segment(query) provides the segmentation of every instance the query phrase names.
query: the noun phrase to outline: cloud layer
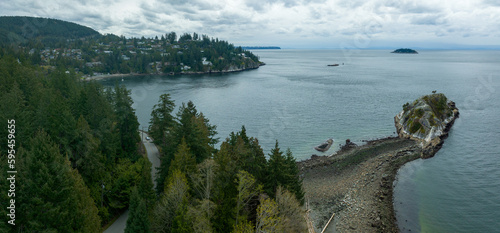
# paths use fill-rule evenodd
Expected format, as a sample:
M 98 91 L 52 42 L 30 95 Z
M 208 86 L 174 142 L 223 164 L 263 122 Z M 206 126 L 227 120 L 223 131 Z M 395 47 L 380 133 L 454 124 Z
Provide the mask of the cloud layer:
M 0 2 L 0 15 L 22 15 L 55 18 L 78 23 L 91 27 L 102 33 L 112 33 L 129 37 L 150 37 L 176 30 L 177 34 L 196 32 L 227 40 L 238 45 L 275 45 L 285 47 L 335 48 L 344 47 L 356 47 L 361 48 L 398 45 L 417 46 L 430 46 L 438 44 L 489 45 L 500 45 L 500 2 L 496 0 L 471 1 L 397 0 L 352 0 L 348 1 L 342 0 L 327 1 L 323 0 L 173 0 L 166 1 L 156 0 L 112 0 L 108 1 L 92 0 L 47 0 L 42 2 L 34 0 L 14 0 Z

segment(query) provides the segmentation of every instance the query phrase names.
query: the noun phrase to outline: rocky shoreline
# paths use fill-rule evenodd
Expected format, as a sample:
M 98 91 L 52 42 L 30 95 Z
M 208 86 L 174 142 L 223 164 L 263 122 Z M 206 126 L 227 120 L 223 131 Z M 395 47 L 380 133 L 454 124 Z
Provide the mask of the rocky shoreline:
M 306 195 L 306 200 L 309 210 L 308 215 L 317 233 L 321 231 L 334 213 L 334 219 L 329 225 L 325 232 L 399 232 L 393 205 L 393 185 L 399 168 L 406 163 L 420 158 L 424 159 L 432 157 L 441 147 L 452 126 L 459 115 L 458 110 L 450 100 L 447 104 L 451 112 L 441 125 L 424 128 L 418 132 L 423 134 L 415 136 L 407 133 L 405 122 L 400 121 L 406 110 L 396 116 L 395 123 L 398 133 L 398 137 L 390 137 L 378 140 L 368 141 L 366 145 L 358 146 L 349 141 L 337 152 L 329 156 L 318 156 L 314 155 L 308 160 L 297 162 L 303 181 L 303 185 Z M 425 123 L 426 118 L 422 118 L 419 122 Z M 425 116 L 427 112 L 423 112 L 420 117 Z M 429 114 L 435 119 L 435 114 Z
M 310 210 L 310 216 L 316 232 L 320 232 L 333 213 L 335 213 L 334 220 L 325 232 L 398 232 L 392 201 L 393 185 L 398 169 L 405 163 L 420 158 L 421 149 L 414 140 L 391 137 L 370 142 L 362 146 L 348 148 L 330 156 L 317 156 L 311 159 L 298 162 L 302 177 L 307 200 Z
M 219 74 L 232 73 L 245 71 L 250 70 L 257 69 L 261 66 L 267 65 L 263 62 L 261 62 L 256 66 L 252 66 L 244 68 L 229 68 L 231 69 L 217 71 L 211 70 L 204 72 L 183 71 L 179 73 L 145 73 L 147 74 L 139 73 L 116 74 L 107 74 L 92 76 L 83 76 L 82 78 L 84 81 L 99 80 L 110 78 L 123 77 L 135 76 L 156 75 L 163 75 L 167 76 L 178 75 L 191 75 L 214 74 Z

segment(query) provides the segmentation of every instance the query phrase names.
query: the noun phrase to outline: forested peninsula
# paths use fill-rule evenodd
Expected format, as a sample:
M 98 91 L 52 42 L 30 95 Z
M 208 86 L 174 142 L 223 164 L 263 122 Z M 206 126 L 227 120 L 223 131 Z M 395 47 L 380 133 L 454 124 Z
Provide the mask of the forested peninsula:
M 53 19 L 25 17 L 2 16 L 0 20 L 1 44 L 9 48 L 9 53 L 14 54 L 22 62 L 41 66 L 48 70 L 53 70 L 59 67 L 85 77 L 115 74 L 194 74 L 231 72 L 257 68 L 264 64 L 251 52 L 225 41 L 195 33 L 178 35 L 174 32 L 170 32 L 151 38 L 128 38 L 111 34 L 102 35 L 93 29 L 73 23 Z

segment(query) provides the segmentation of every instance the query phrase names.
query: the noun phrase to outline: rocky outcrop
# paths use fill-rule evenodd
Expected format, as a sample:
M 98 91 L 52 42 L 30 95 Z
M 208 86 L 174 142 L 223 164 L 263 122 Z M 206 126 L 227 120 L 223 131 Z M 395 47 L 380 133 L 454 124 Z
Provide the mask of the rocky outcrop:
M 409 138 L 420 142 L 422 149 L 421 158 L 427 158 L 432 157 L 442 146 L 444 138 L 448 137 L 448 133 L 455 120 L 459 116 L 459 112 L 453 101 L 448 100 L 444 94 L 439 93 L 420 97 L 412 103 L 406 103 L 403 107 L 403 111 L 396 115 L 394 119 L 397 132 L 400 138 Z

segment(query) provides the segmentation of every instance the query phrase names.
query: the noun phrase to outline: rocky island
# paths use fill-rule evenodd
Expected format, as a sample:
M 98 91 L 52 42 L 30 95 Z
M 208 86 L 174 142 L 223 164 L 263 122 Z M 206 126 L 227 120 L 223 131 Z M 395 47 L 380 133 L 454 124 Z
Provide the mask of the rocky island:
M 396 50 L 395 50 L 390 53 L 394 53 L 407 54 L 417 54 L 419 53 L 415 50 L 407 48 L 401 48 Z
M 349 141 L 337 152 L 329 156 L 314 156 L 308 160 L 297 162 L 301 171 L 308 206 L 310 219 L 316 232 L 321 232 L 327 223 L 332 219 L 325 232 L 398 232 L 393 205 L 393 185 L 398 169 L 404 164 L 415 159 L 432 157 L 441 147 L 459 113 L 454 102 L 448 100 L 444 94 L 431 94 L 419 98 L 411 103 L 404 104 L 401 112 L 395 116 L 395 124 L 398 136 L 368 142 L 364 145 L 358 146 Z
M 443 139 L 447 137 L 449 131 L 455 120 L 460 115 L 453 101 L 449 101 L 444 94 L 438 93 L 440 94 L 435 94 L 423 96 L 411 103 L 407 103 L 403 106 L 403 110 L 394 118 L 397 131 L 400 138 L 406 138 L 416 140 L 421 146 L 423 150 L 421 156 L 423 158 L 433 157 L 436 152 L 442 147 Z

